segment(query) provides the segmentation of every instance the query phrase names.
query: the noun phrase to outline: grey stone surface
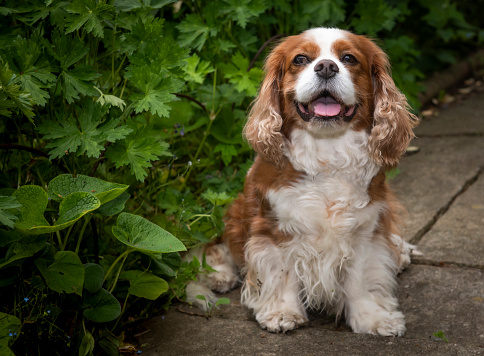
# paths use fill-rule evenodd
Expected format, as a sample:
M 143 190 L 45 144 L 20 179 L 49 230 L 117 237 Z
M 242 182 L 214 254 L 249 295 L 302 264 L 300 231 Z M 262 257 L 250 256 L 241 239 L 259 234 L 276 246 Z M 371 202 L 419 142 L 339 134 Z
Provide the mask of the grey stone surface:
M 407 331 L 404 338 L 413 339 L 431 339 L 433 334 L 439 331 L 443 331 L 446 338 L 452 343 L 478 346 L 484 349 L 484 272 L 479 269 L 471 268 L 441 267 L 417 265 L 411 265 L 409 269 L 402 273 L 399 286 L 399 298 L 402 310 L 406 318 Z
M 448 137 L 444 138 L 424 138 L 412 140 L 412 144 L 420 148 L 418 153 L 402 159 L 399 166 L 400 173 L 390 183 L 396 192 L 399 199 L 407 210 L 406 227 L 404 235 L 406 240 L 410 240 L 423 228 L 432 221 L 432 219 L 440 209 L 448 204 L 464 185 L 476 175 L 480 167 L 484 166 L 484 138 L 476 137 Z
M 419 244 L 419 250 L 424 253 L 422 259 L 440 262 L 478 266 L 484 267 L 484 176 L 481 175 L 477 181 L 465 192 L 457 198 L 450 208 L 424 237 Z
M 444 109 L 439 109 L 438 116 L 434 117 L 426 118 L 422 122 L 415 130 L 417 137 L 422 136 L 451 135 L 465 135 L 484 134 L 484 96 L 481 88 L 479 90 L 454 103 L 450 104 L 448 108 Z

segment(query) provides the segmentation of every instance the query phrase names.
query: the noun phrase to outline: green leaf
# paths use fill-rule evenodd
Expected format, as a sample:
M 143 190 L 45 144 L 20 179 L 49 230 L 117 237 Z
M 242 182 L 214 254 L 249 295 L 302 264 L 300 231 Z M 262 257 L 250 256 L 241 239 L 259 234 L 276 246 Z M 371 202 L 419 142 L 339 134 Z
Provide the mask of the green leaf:
M 122 42 L 122 46 L 121 50 L 131 56 L 136 51 L 144 52 L 148 43 L 155 41 L 162 41 L 164 19 L 148 17 L 149 18 L 138 19 L 132 26 L 130 32 L 122 34 L 120 38 Z
M 186 247 L 174 236 L 154 223 L 152 223 L 140 216 L 127 213 L 122 213 L 118 216 L 117 225 L 113 226 L 112 231 L 117 239 L 126 245 L 139 251 L 145 253 L 155 252 L 162 253 L 181 251 L 186 251 Z
M 115 164 L 116 168 L 126 165 L 130 166 L 131 173 L 135 176 L 137 180 L 143 182 L 147 174 L 144 168 L 151 167 L 151 160 L 158 160 L 160 156 L 169 156 L 171 155 L 168 150 L 168 144 L 159 140 L 159 138 L 150 135 L 150 127 L 140 130 L 131 134 L 124 140 L 119 142 L 115 145 L 110 147 L 107 151 L 105 157 L 111 159 Z
M 104 271 L 100 265 L 93 263 L 84 263 L 85 272 L 84 289 L 91 293 L 95 293 L 99 291 L 102 287 L 104 279 Z
M 16 333 L 20 333 L 22 325 L 21 321 L 15 316 L 0 312 L 0 354 L 4 356 L 16 356 L 8 346 L 9 342 L 12 338 L 10 334 Z
M 101 214 L 105 215 L 106 216 L 112 216 L 117 214 L 124 210 L 125 205 L 126 201 L 130 198 L 130 194 L 123 192 L 123 193 L 114 199 L 105 204 L 101 205 L 101 206 L 97 211 Z
M 168 289 L 168 283 L 161 278 L 149 272 L 145 271 L 133 270 L 129 270 L 131 271 L 126 271 L 121 274 L 120 278 L 129 280 L 130 284 L 130 288 L 128 290 L 129 293 L 135 296 L 145 298 L 151 300 L 156 300 L 161 294 L 165 293 Z
M 81 341 L 81 343 L 79 347 L 79 356 L 83 356 L 92 355 L 95 346 L 95 342 L 94 338 L 90 332 L 89 331 L 85 331 L 85 333 Z
M 9 67 L 8 63 L 5 63 L 0 55 L 0 115 L 10 117 L 14 108 L 19 110 L 32 121 L 34 114 L 32 110 L 33 100 L 30 94 L 21 90 L 19 85 L 14 83 L 16 77 Z
M 181 81 L 172 77 L 164 77 L 158 74 L 151 72 L 150 68 L 146 67 L 135 67 L 130 71 L 132 84 L 142 93 L 135 92 L 130 97 L 133 102 L 133 106 L 136 113 L 147 111 L 151 112 L 154 115 L 165 117 L 169 116 L 170 107 L 165 104 L 178 99 L 172 94 L 178 92 L 184 87 L 184 83 Z
M 229 196 L 226 192 L 218 193 L 214 192 L 210 189 L 201 195 L 203 198 L 209 201 L 213 204 L 217 206 L 224 205 L 234 200 L 234 197 Z
M 17 38 L 7 50 L 10 68 L 17 74 L 13 83 L 19 84 L 24 91 L 30 93 L 35 103 L 38 105 L 44 106 L 50 96 L 48 92 L 44 90 L 52 87 L 57 78 L 52 73 L 53 69 L 43 54 L 41 49 L 36 41 L 24 39 L 19 36 Z
M 79 37 L 75 36 L 71 36 L 62 34 L 58 30 L 54 30 L 52 37 L 53 50 L 52 48 L 54 57 L 60 62 L 62 69 L 67 70 L 69 67 L 78 62 L 85 56 L 89 53 L 89 48 L 85 47 Z
M 50 181 L 48 187 L 48 194 L 50 198 L 59 202 L 71 194 L 77 192 L 87 192 L 92 194 L 98 198 L 102 204 L 107 203 L 121 195 L 130 186 L 122 184 L 107 182 L 98 178 L 82 175 L 78 175 L 75 177 L 69 174 L 62 174 Z
M 232 157 L 236 156 L 238 153 L 234 145 L 231 145 L 219 144 L 215 147 L 214 152 L 221 152 L 222 159 L 225 165 L 228 166 L 232 160 Z
M 100 97 L 95 101 L 103 106 L 106 105 L 119 107 L 123 112 L 126 105 L 126 102 L 118 97 L 117 96 L 104 94 L 101 90 L 96 87 L 93 87 L 101 94 Z
M 4 261 L 0 264 L 0 269 L 18 260 L 34 256 L 39 251 L 46 246 L 46 237 L 38 235 L 27 235 L 14 242 L 10 245 L 5 257 Z
M 185 18 L 177 27 L 181 34 L 179 38 L 180 45 L 196 49 L 196 50 L 200 51 L 204 45 L 209 35 L 214 38 L 219 31 L 219 27 L 214 26 L 213 22 L 206 23 L 205 21 L 210 21 L 209 18 L 202 19 L 199 15 L 195 14 L 188 14 Z
M 119 316 L 121 312 L 121 308 L 119 303 L 115 297 L 105 289 L 100 289 L 96 294 L 85 293 L 83 303 L 83 307 L 87 308 L 83 311 L 83 315 L 88 319 L 95 322 L 102 323 L 111 321 L 115 319 Z
M 140 8 L 144 7 L 154 9 L 158 9 L 168 4 L 176 2 L 178 0 L 142 0 L 144 1 L 136 0 L 115 0 L 114 5 L 118 10 L 123 11 L 129 11 Z
M 48 287 L 53 290 L 60 293 L 74 293 L 82 296 L 82 291 L 85 275 L 85 270 L 77 254 L 71 251 L 58 251 L 54 257 L 54 263 L 48 266 L 46 260 L 41 258 L 35 260 L 35 264 L 44 278 Z
M 22 207 L 19 208 L 18 216 L 18 220 L 15 225 L 15 229 L 28 234 L 41 234 L 53 232 L 61 230 L 72 225 L 83 216 L 96 209 L 101 205 L 100 200 L 91 193 L 83 192 L 76 192 L 69 195 L 62 201 L 59 207 L 59 218 L 53 226 L 48 223 L 44 216 L 44 212 L 47 206 L 48 200 L 47 193 L 39 186 L 32 185 L 28 186 L 23 186 L 14 193 Z
M 21 203 L 20 205 L 15 197 L 9 196 L 0 196 L 0 223 L 9 227 L 12 228 L 14 227 L 14 222 L 12 221 L 17 219 L 17 216 L 13 214 L 6 211 L 4 210 L 9 209 L 15 209 L 21 207 Z
M 196 54 L 186 60 L 187 65 L 184 69 L 185 73 L 185 80 L 193 82 L 200 84 L 202 84 L 206 76 L 214 71 L 214 68 L 210 66 L 210 62 L 202 61 L 200 63 L 200 58 Z
M 76 106 L 77 121 L 73 114 L 68 116 L 60 112 L 56 112 L 57 120 L 46 120 L 36 129 L 41 133 L 45 135 L 43 139 L 49 139 L 54 140 L 45 147 L 54 148 L 50 153 L 50 159 L 59 158 L 69 153 L 75 153 L 79 156 L 85 153 L 89 157 L 99 157 L 104 148 L 104 142 L 114 142 L 127 136 L 132 130 L 125 125 L 120 125 L 120 118 L 110 119 L 106 119 L 107 108 L 103 108 L 100 104 L 91 102 L 92 100 L 83 101 L 82 107 Z
M 246 92 L 246 94 L 250 96 L 254 96 L 257 94 L 257 90 L 263 75 L 263 71 L 257 68 L 252 68 L 248 72 L 249 64 L 249 60 L 243 56 L 239 51 L 232 58 L 232 63 L 227 64 L 222 66 L 224 70 L 225 74 L 225 78 L 229 79 L 229 82 L 235 85 L 237 92 Z
M 89 96 L 93 96 L 97 93 L 92 82 L 92 81 L 100 76 L 91 66 L 82 65 L 70 70 L 64 70 L 60 76 L 61 86 L 63 90 L 65 99 L 69 104 L 73 103 L 75 99 L 79 99 L 79 94 Z
M 397 17 L 401 14 L 402 10 L 397 7 L 392 7 L 384 0 L 359 0 L 355 8 L 355 13 L 358 15 L 353 18 L 351 24 L 357 33 L 366 34 L 374 36 L 380 31 L 384 29 L 387 30 L 392 30 L 395 25 Z M 374 21 L 377 17 L 380 21 Z
M 69 33 L 78 30 L 82 27 L 88 33 L 92 32 L 94 36 L 103 38 L 104 36 L 103 24 L 104 20 L 111 20 L 116 11 L 114 6 L 93 0 L 75 0 L 66 7 L 66 10 L 71 14 L 65 19 L 69 24 L 66 29 L 66 33 Z
M 228 298 L 219 298 L 216 303 L 215 306 L 216 307 L 220 305 L 230 304 L 230 299 Z
M 220 8 L 220 13 L 227 16 L 232 20 L 236 21 L 241 27 L 245 29 L 246 25 L 252 18 L 256 17 L 260 14 L 265 11 L 267 7 L 265 4 L 264 0 L 223 0 L 226 4 Z

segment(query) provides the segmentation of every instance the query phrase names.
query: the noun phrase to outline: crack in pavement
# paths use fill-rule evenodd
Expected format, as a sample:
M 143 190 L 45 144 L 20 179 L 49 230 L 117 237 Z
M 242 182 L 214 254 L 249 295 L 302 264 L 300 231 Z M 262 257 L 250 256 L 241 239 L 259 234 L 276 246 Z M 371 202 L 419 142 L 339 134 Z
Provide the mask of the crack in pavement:
M 422 238 L 429 232 L 442 216 L 446 213 L 457 198 L 461 195 L 466 192 L 469 187 L 477 181 L 482 172 L 482 167 L 480 167 L 474 175 L 464 183 L 464 184 L 449 200 L 444 206 L 439 209 L 426 225 L 421 228 L 409 241 L 412 244 L 418 245 Z

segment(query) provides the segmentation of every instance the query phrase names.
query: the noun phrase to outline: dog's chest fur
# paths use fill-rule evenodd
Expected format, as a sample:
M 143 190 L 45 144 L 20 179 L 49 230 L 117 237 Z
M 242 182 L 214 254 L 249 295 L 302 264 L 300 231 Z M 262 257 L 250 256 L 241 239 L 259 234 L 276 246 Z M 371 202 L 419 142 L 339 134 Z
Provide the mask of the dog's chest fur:
M 294 265 L 302 286 L 303 296 L 307 306 L 318 308 L 334 304 L 342 295 L 342 285 L 346 269 L 352 266 L 360 253 L 365 249 L 374 230 L 378 216 L 382 208 L 381 204 L 371 203 L 368 191 L 369 184 L 380 168 L 370 159 L 367 147 L 368 133 L 349 130 L 339 137 L 318 139 L 302 130 L 295 130 L 291 136 L 291 144 L 286 151 L 286 155 L 296 170 L 307 173 L 291 186 L 269 191 L 268 198 L 280 230 L 293 237 L 282 245 L 290 265 Z

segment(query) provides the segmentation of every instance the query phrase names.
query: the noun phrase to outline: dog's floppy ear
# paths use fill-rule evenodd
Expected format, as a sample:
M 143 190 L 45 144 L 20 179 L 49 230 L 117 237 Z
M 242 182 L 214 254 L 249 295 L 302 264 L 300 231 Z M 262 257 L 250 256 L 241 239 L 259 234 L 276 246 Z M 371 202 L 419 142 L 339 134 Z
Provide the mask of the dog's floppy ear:
M 414 136 L 412 129 L 418 122 L 418 118 L 409 111 L 410 108 L 405 97 L 396 87 L 390 73 L 390 66 L 387 55 L 377 46 L 370 41 L 373 54 L 370 65 L 371 76 L 373 81 L 374 109 L 373 127 L 370 134 L 369 143 L 370 154 L 376 162 L 385 166 L 393 166 L 397 164 L 400 157 L 405 151 L 410 141 Z
M 248 142 L 256 152 L 268 161 L 278 165 L 282 164 L 284 139 L 281 131 L 283 120 L 281 116 L 281 112 L 280 97 L 282 81 L 284 76 L 285 56 L 285 51 L 282 44 L 278 45 L 267 58 L 264 69 L 266 74 L 249 114 L 248 119 L 243 132 Z

